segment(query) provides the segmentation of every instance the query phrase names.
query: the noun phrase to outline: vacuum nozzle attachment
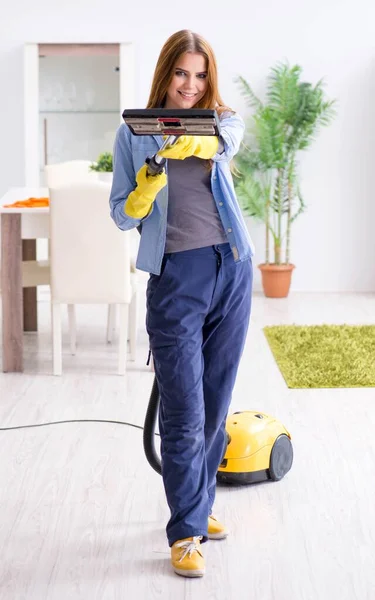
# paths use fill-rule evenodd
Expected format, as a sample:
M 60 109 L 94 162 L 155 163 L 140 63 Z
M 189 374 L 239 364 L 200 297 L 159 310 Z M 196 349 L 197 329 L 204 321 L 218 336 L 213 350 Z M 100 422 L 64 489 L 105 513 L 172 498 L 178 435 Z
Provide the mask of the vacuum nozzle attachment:
M 122 114 L 123 120 L 129 127 L 133 135 L 174 135 L 178 136 L 185 135 L 195 135 L 220 136 L 220 124 L 218 116 L 215 110 L 207 109 L 169 109 L 159 108 L 157 109 L 132 109 L 124 110 Z
M 209 109 L 169 109 L 159 108 L 157 109 L 132 109 L 124 110 L 122 114 L 123 120 L 127 124 L 133 135 L 155 135 L 168 136 L 160 150 L 162 150 L 174 144 L 179 136 L 185 135 L 198 136 L 220 136 L 220 124 L 218 116 L 215 110 Z M 148 166 L 148 172 L 151 176 L 162 173 L 165 165 L 166 159 L 156 154 L 146 159 Z

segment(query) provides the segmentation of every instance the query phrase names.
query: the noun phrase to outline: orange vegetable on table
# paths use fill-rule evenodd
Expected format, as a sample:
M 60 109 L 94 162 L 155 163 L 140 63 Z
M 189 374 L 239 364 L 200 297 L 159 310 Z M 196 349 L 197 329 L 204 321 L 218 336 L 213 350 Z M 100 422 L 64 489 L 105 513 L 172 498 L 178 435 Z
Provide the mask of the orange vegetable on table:
M 49 199 L 48 197 L 44 197 L 38 198 L 30 197 L 29 199 L 17 201 L 11 204 L 4 205 L 5 208 L 18 208 L 31 207 L 29 208 L 36 207 L 48 207 L 49 205 Z

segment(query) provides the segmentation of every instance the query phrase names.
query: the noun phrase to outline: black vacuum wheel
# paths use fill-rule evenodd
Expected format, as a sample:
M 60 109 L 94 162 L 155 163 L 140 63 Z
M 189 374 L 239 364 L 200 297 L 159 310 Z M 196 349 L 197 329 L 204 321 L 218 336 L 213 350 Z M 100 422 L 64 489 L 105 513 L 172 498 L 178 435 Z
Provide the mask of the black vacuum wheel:
M 293 461 L 293 448 L 289 437 L 285 434 L 281 434 L 276 440 L 272 448 L 270 459 L 270 469 L 269 467 L 270 478 L 274 481 L 280 481 L 290 469 Z

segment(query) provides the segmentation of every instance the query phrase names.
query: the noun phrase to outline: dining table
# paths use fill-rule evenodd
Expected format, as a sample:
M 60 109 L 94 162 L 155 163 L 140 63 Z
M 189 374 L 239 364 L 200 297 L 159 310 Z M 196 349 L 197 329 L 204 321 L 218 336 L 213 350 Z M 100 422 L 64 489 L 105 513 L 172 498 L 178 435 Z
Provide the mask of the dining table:
M 0 199 L 1 233 L 1 279 L 2 321 L 2 372 L 23 372 L 23 340 L 25 331 L 37 331 L 38 326 L 37 317 L 37 287 L 23 287 L 22 268 L 23 261 L 36 260 L 36 240 L 40 238 L 49 238 L 49 207 L 8 207 L 4 206 L 30 198 L 48 198 L 48 187 L 15 187 L 8 190 Z

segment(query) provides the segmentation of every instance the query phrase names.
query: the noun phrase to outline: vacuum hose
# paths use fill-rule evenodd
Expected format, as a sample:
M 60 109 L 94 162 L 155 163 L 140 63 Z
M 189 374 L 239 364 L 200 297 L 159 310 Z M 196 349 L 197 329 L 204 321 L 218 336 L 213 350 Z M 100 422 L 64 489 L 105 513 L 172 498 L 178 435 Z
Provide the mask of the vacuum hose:
M 161 174 L 164 170 L 166 162 L 167 161 L 157 153 L 151 157 L 146 157 L 146 162 L 148 166 L 147 169 L 147 173 L 149 176 L 153 176 Z M 165 140 L 163 144 L 159 150 L 159 152 L 173 145 L 177 140 L 179 136 L 173 135 L 169 135 Z
M 160 457 L 158 455 L 155 446 L 155 430 L 158 414 L 160 402 L 160 397 L 157 379 L 155 375 L 154 379 L 145 419 L 143 431 L 143 445 L 146 458 L 151 467 L 160 475 L 162 473 Z M 230 435 L 226 431 L 226 439 L 223 451 L 222 460 L 224 459 L 226 453 L 227 447 L 231 440 Z
M 143 441 L 144 452 L 150 465 L 157 473 L 161 475 L 161 462 L 155 447 L 155 430 L 160 401 L 160 395 L 157 380 L 155 375 L 144 424 Z M 160 156 L 157 152 L 155 155 L 146 159 L 147 166 L 147 175 L 152 176 L 157 175 L 163 172 L 165 167 L 166 159 Z M 168 135 L 159 151 L 164 149 L 174 144 L 178 140 L 178 135 Z
M 159 407 L 160 401 L 160 395 L 157 380 L 155 375 L 144 424 L 143 439 L 143 446 L 146 457 L 150 465 L 157 473 L 161 475 L 161 462 L 155 447 L 155 430 Z

